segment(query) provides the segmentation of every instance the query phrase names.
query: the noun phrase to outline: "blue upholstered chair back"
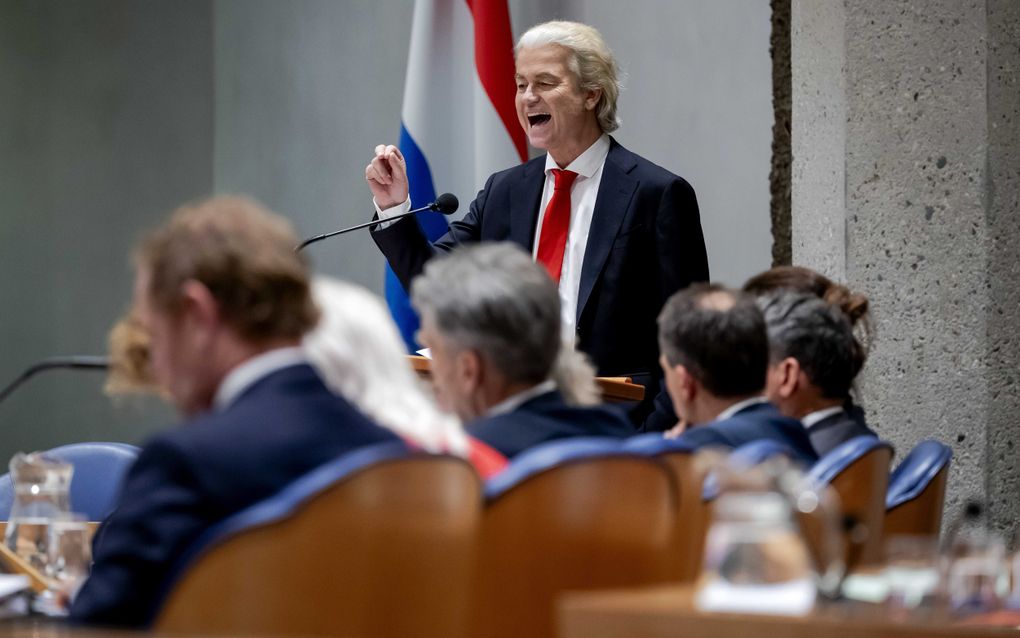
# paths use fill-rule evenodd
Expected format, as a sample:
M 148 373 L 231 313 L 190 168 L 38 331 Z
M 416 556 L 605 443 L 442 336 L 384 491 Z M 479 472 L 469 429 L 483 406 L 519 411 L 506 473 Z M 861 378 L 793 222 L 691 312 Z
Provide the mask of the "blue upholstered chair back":
M 815 482 L 821 484 L 831 483 L 833 479 L 859 459 L 872 451 L 880 449 L 892 450 L 891 444 L 870 435 L 863 435 L 842 443 L 820 459 L 808 472 L 808 477 Z
M 107 442 L 86 442 L 65 445 L 49 450 L 48 454 L 62 459 L 75 466 L 70 489 L 71 510 L 84 514 L 89 521 L 102 521 L 112 512 L 125 474 L 138 456 L 139 448 L 125 443 Z M 7 521 L 14 499 L 14 486 L 9 474 L 4 474 L 0 479 L 0 518 Z
M 886 508 L 891 509 L 918 497 L 944 467 L 948 465 L 952 457 L 952 449 L 936 440 L 926 440 L 919 443 L 896 468 L 891 475 L 886 501 Z
M 726 463 L 730 469 L 740 471 L 749 469 L 775 458 L 781 457 L 793 460 L 797 459 L 797 454 L 791 447 L 781 442 L 769 439 L 762 439 L 747 443 L 736 448 L 727 456 Z M 707 501 L 712 500 L 718 496 L 720 491 L 719 477 L 716 472 L 710 472 L 705 479 L 702 494 L 702 498 Z
M 695 451 L 694 447 L 677 439 L 665 438 L 660 432 L 651 432 L 637 435 L 624 440 L 622 446 L 624 450 L 645 456 L 655 456 L 673 453 L 691 453 Z
M 620 439 L 609 437 L 578 437 L 548 442 L 528 450 L 515 457 L 506 469 L 486 482 L 485 495 L 488 500 L 495 499 L 534 476 L 558 466 L 587 459 L 615 456 L 642 456 L 624 449 L 623 443 Z

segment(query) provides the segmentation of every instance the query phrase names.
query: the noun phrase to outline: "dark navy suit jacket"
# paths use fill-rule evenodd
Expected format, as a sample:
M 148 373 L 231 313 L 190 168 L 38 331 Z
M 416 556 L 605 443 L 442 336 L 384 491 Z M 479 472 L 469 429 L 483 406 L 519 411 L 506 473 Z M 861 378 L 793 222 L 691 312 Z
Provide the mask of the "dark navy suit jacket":
M 788 445 L 803 463 L 812 464 L 818 460 L 818 456 L 813 447 L 806 431 L 800 421 L 782 415 L 775 406 L 767 402 L 763 402 L 746 407 L 729 418 L 693 427 L 684 432 L 678 440 L 691 444 L 697 448 L 715 445 L 732 448 L 760 439 L 771 439 Z
M 192 542 L 210 525 L 276 492 L 300 476 L 350 450 L 367 444 L 396 440 L 395 435 L 375 425 L 343 399 L 330 392 L 310 366 L 302 364 L 278 370 L 253 384 L 224 411 L 207 413 L 179 427 L 157 434 L 146 444 L 126 478 L 117 508 L 104 524 L 94 544 L 94 567 L 71 609 L 72 619 L 95 624 L 140 626 L 153 621 L 170 568 Z
M 540 395 L 524 403 L 513 411 L 489 417 L 483 417 L 468 425 L 468 432 L 510 458 L 529 448 L 551 440 L 583 436 L 606 436 L 623 438 L 634 434 L 633 428 L 622 411 L 606 406 L 579 407 L 567 405 L 558 391 L 552 391 Z
M 840 444 L 858 436 L 868 435 L 877 437 L 876 433 L 863 422 L 863 412 L 857 407 L 856 414 L 851 414 L 844 410 L 828 417 L 816 423 L 807 429 L 810 440 L 815 450 L 820 457 L 825 455 Z
M 661 373 L 658 366 L 657 316 L 667 298 L 690 283 L 709 280 L 708 263 L 695 192 L 685 180 L 633 153 L 612 140 L 601 178 L 584 257 L 578 295 L 576 326 L 579 349 L 590 356 L 601 376 L 631 376 L 646 387 L 646 400 L 633 418 L 643 424 L 660 389 Z M 435 253 L 448 251 L 462 243 L 481 241 L 512 241 L 531 253 L 545 178 L 545 155 L 491 176 L 463 219 L 451 223 L 449 233 L 430 245 L 416 220 L 405 218 L 371 234 L 406 289 Z M 677 423 L 668 399 L 656 406 L 670 413 L 657 421 L 660 430 Z

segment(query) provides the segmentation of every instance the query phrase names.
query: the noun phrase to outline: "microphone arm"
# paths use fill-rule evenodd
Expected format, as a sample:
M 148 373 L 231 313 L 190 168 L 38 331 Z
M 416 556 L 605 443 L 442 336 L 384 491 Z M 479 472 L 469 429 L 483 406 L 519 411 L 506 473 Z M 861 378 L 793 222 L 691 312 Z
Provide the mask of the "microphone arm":
M 456 197 L 449 193 L 445 193 L 426 206 L 415 209 L 384 219 L 377 219 L 346 228 L 308 238 L 302 242 L 295 248 L 295 252 L 299 252 L 311 244 L 331 237 L 374 225 L 397 220 L 420 212 L 435 211 L 447 215 L 454 213 L 458 207 L 458 202 Z
M 0 402 L 2 402 L 20 386 L 30 378 L 40 372 L 55 369 L 71 369 L 106 370 L 109 366 L 109 358 L 105 356 L 68 356 L 66 357 L 54 357 L 43 360 L 29 367 L 10 383 L 0 391 Z

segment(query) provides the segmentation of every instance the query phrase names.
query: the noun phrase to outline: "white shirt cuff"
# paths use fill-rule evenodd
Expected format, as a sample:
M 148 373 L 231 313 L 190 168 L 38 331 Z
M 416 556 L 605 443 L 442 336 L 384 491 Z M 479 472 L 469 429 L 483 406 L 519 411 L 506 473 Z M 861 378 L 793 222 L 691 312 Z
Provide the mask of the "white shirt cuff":
M 386 209 L 381 209 L 373 197 L 373 203 L 379 220 L 384 220 L 402 214 L 409 212 L 411 209 L 411 202 L 409 196 L 403 203 Z M 380 223 L 374 229 L 381 230 L 391 226 L 393 222 Z

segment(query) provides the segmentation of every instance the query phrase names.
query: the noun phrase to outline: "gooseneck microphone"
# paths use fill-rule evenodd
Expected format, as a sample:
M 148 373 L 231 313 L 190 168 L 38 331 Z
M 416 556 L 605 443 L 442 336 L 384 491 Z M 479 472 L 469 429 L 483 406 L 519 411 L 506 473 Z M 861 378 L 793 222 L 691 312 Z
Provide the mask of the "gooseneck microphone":
M 0 402 L 2 402 L 20 386 L 30 378 L 40 372 L 55 369 L 107 370 L 109 366 L 109 358 L 105 356 L 68 356 L 66 357 L 56 357 L 45 359 L 29 367 L 10 383 L 0 391 Z
M 378 219 L 339 230 L 308 238 L 295 248 L 295 252 L 299 252 L 311 244 L 331 237 L 378 224 L 397 220 L 423 211 L 435 211 L 449 216 L 458 210 L 459 204 L 457 197 L 450 193 L 443 193 L 432 202 L 426 206 L 384 219 Z

